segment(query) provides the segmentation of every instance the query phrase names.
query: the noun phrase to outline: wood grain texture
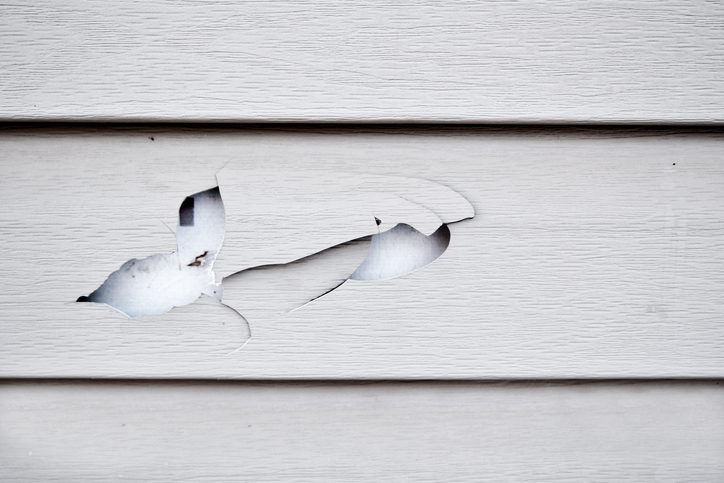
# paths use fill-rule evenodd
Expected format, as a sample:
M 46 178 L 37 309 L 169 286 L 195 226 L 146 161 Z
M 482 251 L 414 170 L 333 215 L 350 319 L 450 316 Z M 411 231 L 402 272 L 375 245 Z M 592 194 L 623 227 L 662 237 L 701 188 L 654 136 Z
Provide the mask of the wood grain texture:
M 722 323 L 724 283 L 724 137 L 716 133 L 644 131 L 475 130 L 359 131 L 170 130 L 130 129 L 123 130 L 7 131 L 0 137 L 4 175 L 0 183 L 3 262 L 0 268 L 0 371 L 4 377 L 311 378 L 338 379 L 712 377 L 724 376 L 724 327 Z M 450 247 L 436 262 L 414 273 L 382 282 L 348 282 L 325 297 L 289 314 L 284 303 L 290 280 L 303 280 L 312 269 L 284 270 L 238 292 L 242 317 L 226 307 L 207 301 L 163 314 L 130 320 L 106 306 L 72 302 L 80 295 L 89 293 L 126 260 L 175 250 L 174 235 L 158 219 L 171 223 L 184 196 L 214 186 L 214 174 L 227 162 L 308 174 L 341 171 L 430 179 L 456 190 L 475 206 L 476 217 L 453 225 Z M 251 328 L 252 339 L 242 350 L 236 351 L 246 340 Z M 248 228 L 264 230 L 263 221 Z
M 327 2 L 206 1 L 202 2 L 77 0 L 61 4 L 45 0 L 0 5 L 0 120 L 347 121 L 609 123 L 722 123 L 724 119 L 724 31 L 722 2 L 671 0 L 652 3 L 641 1 L 571 2 L 564 0 L 495 1 Z
M 644 482 L 711 482 L 724 480 L 724 391 L 719 383 L 561 384 L 281 384 L 160 384 L 14 383 L 0 385 L 0 477 L 7 481 L 94 481 L 215 482 L 238 481 L 325 481 L 348 482 L 390 481 L 563 482 L 599 481 Z

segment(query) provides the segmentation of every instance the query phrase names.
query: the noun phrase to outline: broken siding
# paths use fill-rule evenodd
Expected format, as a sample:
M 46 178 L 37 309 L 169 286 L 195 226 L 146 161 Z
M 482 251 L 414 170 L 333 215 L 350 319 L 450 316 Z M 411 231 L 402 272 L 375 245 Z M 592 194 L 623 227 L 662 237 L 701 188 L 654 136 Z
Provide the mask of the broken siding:
M 721 123 L 724 98 L 724 31 L 721 27 L 724 5 L 715 1 L 668 0 L 652 5 L 647 1 L 567 2 L 522 1 L 502 2 L 416 0 L 407 2 L 310 1 L 306 2 L 152 2 L 88 0 L 61 4 L 46 0 L 0 6 L 0 90 L 3 94 L 0 120 L 186 121 L 325 121 L 609 123 Z
M 717 132 L 523 130 L 317 130 L 127 129 L 109 130 L 12 130 L 3 132 L 0 148 L 8 168 L 2 181 L 4 244 L 9 255 L 2 267 L 1 369 L 4 377 L 261 378 L 400 379 L 721 377 L 723 258 L 722 137 Z M 187 196 L 216 186 L 216 174 L 231 163 L 249 171 L 272 168 L 285 176 L 316 178 L 310 197 L 334 193 L 344 207 L 335 172 L 374 177 L 384 176 L 429 180 L 457 192 L 473 205 L 476 217 L 450 225 L 450 245 L 440 258 L 421 270 L 388 281 L 352 281 L 294 312 L 301 288 L 324 289 L 341 265 L 359 266 L 363 251 L 335 252 L 296 264 L 267 267 L 236 281 L 234 309 L 203 299 L 165 314 L 131 319 L 103 305 L 74 303 L 79 296 L 90 293 L 126 260 L 176 251 L 175 226 L 179 207 Z M 291 237 L 289 244 L 325 239 L 329 226 L 342 227 L 346 220 L 307 211 L 272 190 L 233 220 L 238 233 L 259 236 L 280 226 L 264 219 L 265 206 L 309 227 L 305 237 Z M 228 263 L 246 256 L 242 242 Z
M 260 131 L 166 128 L 64 128 L 3 131 L 0 234 L 5 255 L 0 266 L 0 373 L 5 377 L 88 377 L 279 379 L 267 384 L 225 383 L 7 381 L 0 389 L 0 473 L 5 479 L 99 481 L 126 479 L 233 481 L 375 480 L 576 481 L 722 481 L 722 392 L 717 382 L 594 383 L 595 377 L 721 377 L 721 134 L 690 131 L 455 130 L 330 129 Z M 519 2 L 306 3 L 109 3 L 94 1 L 0 6 L 2 120 L 392 121 L 694 124 L 722 122 L 722 6 L 715 2 L 609 2 L 605 5 Z M 366 247 L 346 244 L 291 264 L 248 270 L 234 280 L 238 302 L 248 321 L 229 307 L 205 297 L 165 314 L 129 319 L 106 307 L 72 301 L 96 288 L 126 260 L 175 251 L 177 211 L 184 198 L 217 185 L 216 173 L 228 162 L 316 174 L 322 189 L 336 187 L 331 170 L 421 178 L 450 186 L 475 205 L 476 218 L 452 227 L 449 251 L 425 269 L 381 284 L 345 283 L 344 288 L 289 315 L 288 310 L 362 262 Z M 370 384 L 288 382 L 309 379 L 581 377 L 571 384 L 390 383 Z M 268 233 L 274 225 L 243 212 L 235 221 Z M 312 227 L 345 226 L 337 216 L 310 217 Z M 260 208 L 281 206 L 302 215 L 293 203 L 263 199 Z
M 411 178 L 395 178 L 361 174 L 351 176 L 342 172 L 326 172 L 335 183 L 320 183 L 317 177 L 305 177 L 298 171 L 290 178 L 283 172 L 269 170 L 261 173 L 237 163 L 228 163 L 217 176 L 220 186 L 187 197 L 180 206 L 176 236 L 178 250 L 170 254 L 156 254 L 140 259 L 131 259 L 110 275 L 103 284 L 89 295 L 79 297 L 78 302 L 103 303 L 132 318 L 145 314 L 158 315 L 194 302 L 202 294 L 222 302 L 222 288 L 224 304 L 240 308 L 247 294 L 232 282 L 250 270 L 272 271 L 284 267 L 288 273 L 301 263 L 310 264 L 314 278 L 318 260 L 331 258 L 331 251 L 359 251 L 364 257 L 330 277 L 324 289 L 310 292 L 289 310 L 296 309 L 330 292 L 348 280 L 383 280 L 410 273 L 427 265 L 439 257 L 449 245 L 450 233 L 447 224 L 472 217 L 474 212 L 470 203 L 453 191 L 441 185 Z M 248 218 L 255 215 L 263 220 L 264 230 L 257 230 Z M 319 219 L 338 222 L 320 227 Z M 218 265 L 222 268 L 214 270 L 214 263 L 223 247 Z M 306 289 L 308 284 L 300 283 L 297 291 Z M 426 207 L 408 199 L 426 202 Z M 364 190 L 369 184 L 374 190 Z

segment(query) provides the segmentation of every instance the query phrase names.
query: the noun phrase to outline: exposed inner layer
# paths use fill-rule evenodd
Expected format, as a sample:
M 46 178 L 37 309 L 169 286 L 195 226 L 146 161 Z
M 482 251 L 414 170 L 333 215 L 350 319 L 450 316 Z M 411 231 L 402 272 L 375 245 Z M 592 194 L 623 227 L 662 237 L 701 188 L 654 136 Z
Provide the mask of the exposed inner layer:
M 221 284 L 227 280 L 232 290 L 238 290 L 246 280 L 259 279 L 258 275 L 238 277 L 239 273 L 262 274 L 284 277 L 303 268 L 307 280 L 300 280 L 294 276 L 290 286 L 281 283 L 257 280 L 255 290 L 259 288 L 259 283 L 290 294 L 287 302 L 279 304 L 287 310 L 303 305 L 334 290 L 348 280 L 369 281 L 388 279 L 418 270 L 440 257 L 450 244 L 450 232 L 446 223 L 439 224 L 437 229 L 427 236 L 409 224 L 398 223 L 390 227 L 380 213 L 369 214 L 372 229 L 388 227 L 386 230 L 366 237 L 348 239 L 348 243 L 336 244 L 316 253 L 311 253 L 303 258 L 279 264 L 237 269 L 226 267 L 224 273 L 231 273 L 221 282 L 217 283 L 214 265 L 222 247 L 226 231 L 226 210 L 218 186 L 187 197 L 180 206 L 176 234 L 178 251 L 167 254 L 156 254 L 143 259 L 132 259 L 125 263 L 91 294 L 78 298 L 78 302 L 104 303 L 132 318 L 144 314 L 162 314 L 173 308 L 193 303 L 199 296 L 204 295 L 225 303 L 239 312 L 243 311 L 244 293 L 224 298 Z M 390 198 L 395 206 L 401 209 L 393 218 L 418 210 L 427 224 L 429 209 L 409 201 Z M 360 253 L 366 254 L 360 264 Z M 268 300 L 281 300 L 270 295 Z M 269 230 L 276 230 L 271 224 Z

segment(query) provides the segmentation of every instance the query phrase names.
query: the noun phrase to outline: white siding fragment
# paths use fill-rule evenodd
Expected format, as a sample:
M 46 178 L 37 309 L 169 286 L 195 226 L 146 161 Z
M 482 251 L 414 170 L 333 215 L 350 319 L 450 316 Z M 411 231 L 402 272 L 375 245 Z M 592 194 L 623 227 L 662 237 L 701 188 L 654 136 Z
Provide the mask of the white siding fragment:
M 469 202 L 450 188 L 425 180 L 395 176 L 372 175 L 361 170 L 357 172 L 304 170 L 253 169 L 238 161 L 227 164 L 217 175 L 227 215 L 226 233 L 216 268 L 217 275 L 224 277 L 247 268 L 267 264 L 287 263 L 348 241 L 389 230 L 401 223 L 409 224 L 426 235 L 434 233 L 443 222 L 449 223 L 472 217 L 474 212 Z

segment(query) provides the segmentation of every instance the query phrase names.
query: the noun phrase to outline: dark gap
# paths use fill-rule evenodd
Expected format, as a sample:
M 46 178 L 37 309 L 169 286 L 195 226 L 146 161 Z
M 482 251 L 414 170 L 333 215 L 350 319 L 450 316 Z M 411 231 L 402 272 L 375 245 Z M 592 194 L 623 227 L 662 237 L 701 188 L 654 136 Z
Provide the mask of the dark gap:
M 295 130 L 326 130 L 338 132 L 342 131 L 391 130 L 429 131 L 455 129 L 478 131 L 506 131 L 510 130 L 535 132 L 556 131 L 591 132 L 596 131 L 641 132 L 667 132 L 682 131 L 688 134 L 699 133 L 724 133 L 724 121 L 697 121 L 663 122 L 659 121 L 639 122 L 602 122 L 580 121 L 554 122 L 487 121 L 481 122 L 467 121 L 392 121 L 388 120 L 374 121 L 341 122 L 336 120 L 324 121 L 317 120 L 292 122 L 236 121 L 209 120 L 205 121 L 182 121 L 178 120 L 160 121 L 141 118 L 115 121 L 96 121 L 65 119 L 27 120 L 23 121 L 0 119 L 0 131 L 27 130 L 50 130 L 57 131 L 66 128 L 74 130 L 80 129 L 97 132 L 105 130 L 123 132 L 135 131 L 166 130 L 227 130 L 231 131 L 248 130 L 280 131 Z
M 205 251 L 203 254 L 195 257 L 195 261 L 191 263 L 188 264 L 188 266 L 200 266 L 201 264 L 201 260 L 199 259 L 206 257 L 206 256 L 208 253 L 208 251 Z M 216 293 L 216 291 L 213 292 Z
M 326 252 L 332 250 L 351 244 L 365 241 L 371 239 L 373 235 L 368 235 L 326 248 L 314 253 L 285 263 L 273 264 L 268 264 L 246 268 L 237 272 L 231 274 L 224 278 L 224 280 L 237 276 L 249 271 L 268 270 L 280 267 L 288 266 L 307 261 L 325 253 Z
M 94 377 L 90 378 L 66 377 L 40 378 L 4 377 L 0 379 L 0 385 L 59 385 L 90 384 L 94 385 L 181 386 L 195 385 L 218 386 L 339 386 L 399 385 L 414 386 L 430 385 L 441 386 L 458 386 L 467 385 L 490 386 L 537 386 L 541 387 L 562 386 L 599 386 L 614 385 L 621 386 L 666 384 L 688 386 L 704 385 L 721 386 L 724 390 L 724 379 L 707 377 L 675 378 L 666 377 L 658 378 L 643 377 L 613 378 L 592 378 L 588 379 L 574 378 L 567 379 L 563 378 L 500 378 L 418 379 L 372 378 L 348 379 L 286 378 L 273 379 L 263 378 L 229 379 L 210 378 L 206 379 L 182 378 L 134 378 Z
M 180 208 L 179 213 L 179 226 L 194 226 L 194 197 L 187 197 L 183 202 Z
M 321 298 L 337 289 L 343 285 L 347 280 L 344 280 L 336 286 L 328 290 L 320 295 L 313 298 L 304 304 L 305 305 Z

